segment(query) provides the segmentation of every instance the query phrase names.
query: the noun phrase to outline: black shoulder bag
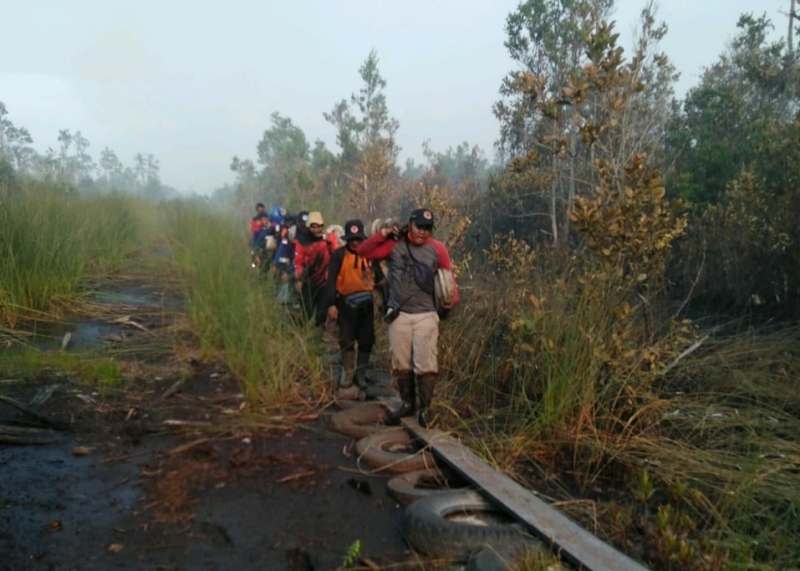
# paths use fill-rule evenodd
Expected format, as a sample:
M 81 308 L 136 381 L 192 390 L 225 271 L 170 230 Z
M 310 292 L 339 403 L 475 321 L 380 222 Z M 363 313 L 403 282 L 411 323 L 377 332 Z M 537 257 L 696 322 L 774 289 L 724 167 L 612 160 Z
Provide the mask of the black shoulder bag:
M 413 276 L 416 283 L 421 290 L 430 295 L 434 295 L 435 287 L 435 272 L 428 266 L 416 259 L 411 252 L 409 242 L 406 241 L 407 250 L 413 264 Z

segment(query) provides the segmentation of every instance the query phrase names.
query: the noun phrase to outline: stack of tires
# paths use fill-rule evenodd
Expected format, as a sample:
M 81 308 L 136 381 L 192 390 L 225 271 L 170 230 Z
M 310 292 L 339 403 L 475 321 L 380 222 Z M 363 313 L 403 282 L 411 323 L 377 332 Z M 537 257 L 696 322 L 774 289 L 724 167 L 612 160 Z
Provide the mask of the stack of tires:
M 403 427 L 388 427 L 382 424 L 386 415 L 380 405 L 366 403 L 348 408 L 331 416 L 331 425 L 337 431 L 358 439 L 356 443 L 358 461 L 371 467 L 373 472 L 395 474 L 387 483 L 388 491 L 406 510 L 404 529 L 405 539 L 415 551 L 435 559 L 447 559 L 467 564 L 467 571 L 493 571 L 510 570 L 528 554 L 549 552 L 545 545 L 526 534 L 524 528 L 476 490 L 465 487 L 437 466 L 430 452 L 416 450 L 408 432 Z

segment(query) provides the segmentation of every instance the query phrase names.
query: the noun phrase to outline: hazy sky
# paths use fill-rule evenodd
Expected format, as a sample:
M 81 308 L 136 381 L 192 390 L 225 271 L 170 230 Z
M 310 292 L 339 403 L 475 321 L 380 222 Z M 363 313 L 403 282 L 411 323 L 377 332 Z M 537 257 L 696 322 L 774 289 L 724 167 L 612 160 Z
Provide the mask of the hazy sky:
M 465 140 L 479 145 L 490 155 L 499 130 L 491 111 L 502 77 L 514 67 L 503 46 L 505 17 L 518 6 L 518 0 L 231 0 L 209 3 L 180 0 L 24 0 L 3 0 L 0 42 L 0 95 L 16 125 L 28 127 L 40 152 L 56 144 L 58 129 L 80 130 L 90 141 L 94 158 L 107 145 L 128 165 L 136 152 L 153 153 L 160 159 L 163 181 L 185 191 L 207 193 L 233 178 L 228 166 L 233 155 L 255 159 L 255 147 L 275 110 L 293 119 L 305 132 L 310 142 L 318 138 L 333 146 L 336 133 L 321 115 L 361 86 L 357 70 L 372 48 L 378 50 L 390 111 L 399 121 L 403 156 L 421 157 L 422 142 L 430 138 L 433 149 L 444 150 Z M 661 0 L 660 16 L 671 28 L 662 46 L 683 75 L 678 85 L 679 95 L 697 82 L 703 67 L 712 64 L 734 33 L 741 12 L 767 13 L 784 37 L 789 0 Z M 617 0 L 616 19 L 625 42 L 646 0 Z

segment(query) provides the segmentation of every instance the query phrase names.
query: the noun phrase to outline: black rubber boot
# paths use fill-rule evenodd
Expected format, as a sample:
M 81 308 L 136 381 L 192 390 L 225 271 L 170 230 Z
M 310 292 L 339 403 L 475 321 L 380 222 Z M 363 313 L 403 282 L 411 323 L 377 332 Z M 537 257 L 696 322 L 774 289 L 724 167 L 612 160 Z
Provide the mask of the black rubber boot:
M 418 386 L 417 389 L 419 394 L 420 402 L 418 421 L 421 427 L 428 428 L 432 419 L 430 408 L 438 375 L 437 373 L 425 373 L 418 376 L 417 381 Z
M 357 355 L 355 370 L 355 383 L 362 389 L 366 388 L 367 383 L 366 380 L 366 370 L 371 356 L 371 352 L 362 352 L 359 348 Z
M 401 397 L 402 403 L 399 409 L 388 414 L 386 423 L 392 425 L 399 424 L 401 418 L 413 415 L 415 410 L 415 401 L 416 399 L 414 381 L 414 376 L 412 371 L 404 370 L 400 371 L 392 370 L 393 382 L 396 385 Z
M 349 387 L 354 383 L 355 371 L 356 353 L 352 348 L 343 352 L 341 358 L 342 367 L 346 376 L 340 387 L 345 388 Z

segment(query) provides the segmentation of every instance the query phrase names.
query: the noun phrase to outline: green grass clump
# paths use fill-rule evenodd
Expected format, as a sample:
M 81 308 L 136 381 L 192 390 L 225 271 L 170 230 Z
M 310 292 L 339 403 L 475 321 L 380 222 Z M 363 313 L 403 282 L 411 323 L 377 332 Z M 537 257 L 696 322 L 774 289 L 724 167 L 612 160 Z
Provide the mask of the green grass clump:
M 259 398 L 268 403 L 277 403 L 299 386 L 293 381 L 303 381 L 299 388 L 310 387 L 309 381 L 320 377 L 321 367 L 314 337 L 309 328 L 297 325 L 277 300 L 277 285 L 251 268 L 246 233 L 239 221 L 192 203 L 177 203 L 169 207 L 169 242 L 182 279 L 186 312 L 204 355 L 218 357 L 244 382 L 247 393 L 251 398 Z
M 4 351 L 0 373 L 4 377 L 23 380 L 48 374 L 52 372 L 67 373 L 77 381 L 104 386 L 110 386 L 118 384 L 122 380 L 123 374 L 121 366 L 115 359 L 87 352 L 40 351 L 31 348 Z
M 77 298 L 87 282 L 98 279 L 122 267 L 127 256 L 142 245 L 148 237 L 142 222 L 150 205 L 138 199 L 122 195 L 84 196 L 58 187 L 51 183 L 24 179 L 12 188 L 5 186 L 0 190 L 0 321 L 13 328 L 21 319 L 33 317 L 38 313 L 55 311 Z

